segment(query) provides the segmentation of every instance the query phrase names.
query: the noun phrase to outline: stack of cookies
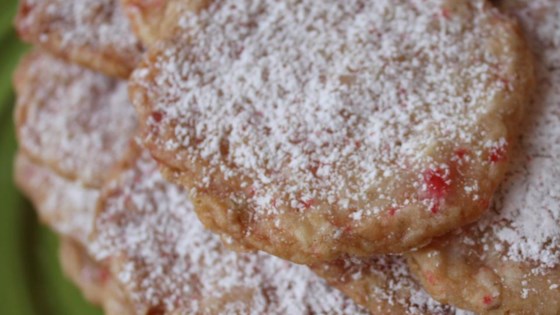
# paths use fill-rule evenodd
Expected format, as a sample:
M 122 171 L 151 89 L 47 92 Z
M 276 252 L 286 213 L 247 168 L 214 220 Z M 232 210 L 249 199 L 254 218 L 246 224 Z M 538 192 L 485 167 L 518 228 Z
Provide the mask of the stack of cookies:
M 35 50 L 23 59 L 14 77 L 17 95 L 16 126 L 20 149 L 16 158 L 15 179 L 22 191 L 32 200 L 42 220 L 61 236 L 60 261 L 66 273 L 92 302 L 111 314 L 560 314 L 560 0 L 342 0 L 149 0 L 21 0 L 16 26 L 22 39 L 35 45 Z

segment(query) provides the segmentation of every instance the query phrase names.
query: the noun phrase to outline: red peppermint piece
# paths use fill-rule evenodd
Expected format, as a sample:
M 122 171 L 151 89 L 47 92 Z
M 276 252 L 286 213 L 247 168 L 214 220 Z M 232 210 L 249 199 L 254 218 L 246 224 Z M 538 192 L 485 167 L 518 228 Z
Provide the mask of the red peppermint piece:
M 357 140 L 355 142 L 355 147 L 358 149 L 360 149 L 362 144 L 361 141 Z
M 439 211 L 440 207 L 439 202 L 435 202 L 430 208 L 430 210 L 433 214 L 437 214 Z
M 451 12 L 446 8 L 442 8 L 441 11 L 441 15 L 447 20 L 449 20 L 451 17 Z
M 430 169 L 425 172 L 423 176 L 424 177 L 424 181 L 427 187 L 427 192 L 430 199 L 438 200 L 446 196 L 449 192 L 450 188 L 450 184 L 449 171 L 443 168 L 439 168 L 435 169 Z
M 151 118 L 157 123 L 161 122 L 163 118 L 163 114 L 161 112 L 157 111 L 153 112 L 152 111 Z
M 491 149 L 489 157 L 490 162 L 495 163 L 503 162 L 503 161 L 507 160 L 507 144 L 505 143 L 494 147 Z
M 254 186 L 250 186 L 247 190 L 247 193 L 249 197 L 254 197 L 256 194 L 256 190 Z
M 303 200 L 299 201 L 303 204 L 304 209 L 308 209 L 312 207 L 315 202 L 315 200 L 314 199 L 311 199 L 307 200 Z
M 456 158 L 459 160 L 462 160 L 468 155 L 469 151 L 468 149 L 462 148 L 458 148 L 460 149 L 456 149 L 454 153 Z
M 481 199 L 479 203 L 481 207 L 481 208 L 486 209 L 490 206 L 490 201 L 487 199 L 482 199 L 482 201 Z
M 426 272 L 425 273 L 426 279 L 429 284 L 434 285 L 437 283 L 436 277 L 435 276 L 433 272 L 428 271 Z

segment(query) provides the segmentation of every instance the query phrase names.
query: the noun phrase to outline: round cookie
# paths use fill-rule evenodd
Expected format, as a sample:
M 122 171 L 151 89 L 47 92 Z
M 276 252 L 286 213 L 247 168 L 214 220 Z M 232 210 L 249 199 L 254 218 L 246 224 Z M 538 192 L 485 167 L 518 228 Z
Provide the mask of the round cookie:
M 409 264 L 432 296 L 444 303 L 451 303 L 484 314 L 560 314 L 560 128 L 560 71 L 552 66 L 553 58 L 543 58 L 538 73 L 538 92 L 522 127 L 521 147 L 515 157 L 506 180 L 496 196 L 490 211 L 480 222 L 444 238 L 410 255 Z M 527 29 L 532 25 L 539 25 L 539 30 L 550 29 L 549 38 L 560 34 L 559 29 L 553 26 L 557 21 L 552 19 L 524 20 L 542 15 L 522 11 L 523 21 Z M 537 3 L 552 5 L 558 1 L 535 1 L 535 8 L 540 8 Z M 539 51 L 539 56 L 552 56 L 554 52 Z M 542 34 L 528 33 L 533 39 L 542 38 Z M 548 26 L 544 21 L 554 23 Z M 545 42 L 538 47 L 546 47 Z
M 101 305 L 106 315 L 131 315 L 135 314 L 123 295 L 119 287 L 111 276 L 109 271 L 91 258 L 85 249 L 71 239 L 62 237 L 59 252 L 59 258 L 64 274 L 79 288 L 86 299 L 92 303 L 97 305 Z
M 129 23 L 117 0 L 21 0 L 15 22 L 17 31 L 23 40 L 40 47 L 68 60 L 107 74 L 107 75 L 127 78 L 140 59 L 143 50 L 138 40 L 131 31 Z
M 122 5 L 131 23 L 133 31 L 146 47 L 150 47 L 158 41 L 166 37 L 174 26 L 175 17 L 179 16 L 185 12 L 197 12 L 210 4 L 210 0 L 121 0 Z
M 109 173 L 109 169 L 124 156 L 137 125 L 136 117 L 128 99 L 127 82 L 111 79 L 105 76 L 55 58 L 40 52 L 35 52 L 25 57 L 17 70 L 14 78 L 17 100 L 15 121 L 20 148 L 29 158 L 55 171 L 69 180 L 79 182 L 88 187 L 99 187 Z
M 389 1 L 303 1 L 228 0 L 215 2 L 198 14 L 185 13 L 177 22 L 179 27 L 167 41 L 153 50 L 132 76 L 131 97 L 139 113 L 145 145 L 166 167 L 165 173 L 175 181 L 192 191 L 197 215 L 208 228 L 232 238 L 234 242 L 301 263 L 315 263 L 349 255 L 369 256 L 374 253 L 401 252 L 426 244 L 430 239 L 477 219 L 483 212 L 506 168 L 514 127 L 533 86 L 532 60 L 515 24 L 484 1 L 413 0 Z
M 93 247 L 96 259 L 109 262 L 113 274 L 122 285 L 137 313 L 144 314 L 367 314 L 362 309 L 303 266 L 299 266 L 263 253 L 238 253 L 226 250 L 217 236 L 206 230 L 198 220 L 187 196 L 179 187 L 164 180 L 158 170 L 155 162 L 145 150 L 141 155 L 131 157 L 130 165 L 125 165 L 121 176 L 103 192 L 96 221 Z

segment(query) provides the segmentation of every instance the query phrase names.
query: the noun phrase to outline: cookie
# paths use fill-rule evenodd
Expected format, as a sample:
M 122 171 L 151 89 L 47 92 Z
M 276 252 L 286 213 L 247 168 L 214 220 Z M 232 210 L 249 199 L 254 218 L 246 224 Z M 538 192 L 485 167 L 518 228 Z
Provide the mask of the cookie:
M 38 181 L 41 175 L 39 171 L 23 173 L 17 178 L 26 179 L 25 183 L 37 183 L 25 191 L 29 194 L 39 191 L 47 191 L 50 198 L 60 197 L 57 202 L 49 202 L 54 210 L 66 216 L 52 221 L 58 232 L 82 240 L 80 244 L 66 240 L 61 250 L 66 253 L 64 257 L 67 273 L 93 302 L 105 305 L 105 308 L 122 306 L 129 294 L 139 300 L 135 310 L 142 314 L 150 311 L 150 307 L 187 299 L 189 295 L 176 290 L 180 285 L 192 284 L 190 278 L 182 278 L 181 274 L 189 274 L 193 272 L 188 265 L 183 265 L 183 257 L 173 251 L 185 245 L 186 255 L 196 252 L 190 247 L 195 247 L 201 252 L 208 242 L 211 248 L 205 255 L 223 255 L 225 263 L 215 266 L 225 272 L 232 261 L 237 268 L 245 268 L 242 263 L 247 260 L 251 266 L 265 266 L 266 274 L 255 278 L 239 271 L 234 279 L 242 279 L 245 286 L 257 281 L 268 281 L 278 269 L 286 270 L 288 276 L 279 272 L 284 277 L 303 280 L 304 284 L 325 289 L 320 280 L 303 267 L 284 262 L 265 254 L 235 254 L 224 249 L 217 237 L 204 230 L 196 218 L 190 205 L 178 187 L 165 181 L 158 175 L 154 161 L 146 155 L 140 165 L 131 165 L 126 178 L 110 189 L 106 198 L 112 199 L 119 208 L 104 215 L 117 222 L 98 223 L 99 237 L 115 237 L 112 244 L 127 256 L 103 254 L 98 261 L 89 257 L 86 250 L 79 248 L 85 246 L 98 253 L 107 249 L 107 240 L 98 241 L 92 246 L 85 236 L 89 235 L 93 207 L 99 194 L 94 189 L 90 198 L 67 198 L 80 188 L 68 183 L 64 186 L 50 182 Z M 342 262 L 314 266 L 313 270 L 360 303 L 368 307 L 372 313 L 386 312 L 408 314 L 428 313 L 439 314 L 455 314 L 455 309 L 432 301 L 410 277 L 400 258 L 395 257 L 379 258 L 368 260 L 350 259 Z M 105 293 L 113 277 L 99 261 L 111 262 L 113 273 L 130 281 L 124 283 L 125 290 L 120 293 L 125 297 L 116 299 Z M 159 235 L 159 230 L 166 231 L 157 239 L 147 248 L 136 240 L 143 228 L 148 235 Z M 147 274 L 147 270 L 173 270 L 175 281 L 169 282 L 167 273 L 156 275 L 146 281 L 139 278 Z M 353 313 L 341 308 L 345 304 L 336 304 L 330 309 L 322 309 L 318 306 L 308 306 L 316 313 L 327 312 Z M 261 310 L 275 311 L 279 303 L 268 306 L 260 305 L 255 294 L 253 303 L 236 310 L 250 310 L 259 305 Z M 80 234 L 69 234 L 57 227 L 71 219 L 80 224 L 73 225 Z M 194 234 L 183 236 L 194 243 L 190 243 L 179 237 L 187 228 Z M 154 294 L 150 299 L 142 300 L 140 294 Z M 175 312 L 191 312 L 192 308 L 179 308 Z M 123 271 L 133 265 L 132 277 Z M 133 245 L 128 252 L 131 241 L 122 242 L 122 238 L 132 238 Z M 169 194 L 178 197 L 181 202 L 165 197 Z M 129 208 L 125 206 L 128 201 L 139 204 Z M 321 298 L 306 297 L 320 303 L 324 303 Z M 169 209 L 178 209 L 174 215 L 168 216 Z M 204 264 L 194 270 L 209 269 L 208 265 Z M 293 282 L 292 286 L 302 285 L 298 280 L 287 280 Z M 221 312 L 225 309 L 208 309 L 207 312 Z M 207 276 L 212 279 L 218 275 L 211 271 Z M 72 200 L 77 202 L 66 206 L 63 202 Z M 44 217 L 45 209 L 38 207 L 39 213 Z M 292 296 L 285 303 L 292 303 L 296 297 Z M 304 312 L 297 305 L 293 312 Z M 27 160 L 20 156 L 18 165 Z M 230 303 L 249 303 L 234 300 Z M 164 309 L 168 314 L 173 309 Z
M 427 289 L 436 299 L 484 314 L 560 314 L 560 210 L 559 206 L 560 196 L 560 71 L 553 67 L 555 48 L 551 51 L 538 51 L 541 61 L 538 72 L 538 92 L 521 128 L 522 132 L 521 144 L 505 181 L 495 198 L 490 211 L 480 222 L 442 239 L 410 255 L 410 265 Z M 525 28 L 529 30 L 538 25 L 539 33 L 527 33 L 535 42 L 547 37 L 551 39 L 559 33 L 557 19 L 531 19 L 542 15 L 525 10 L 529 8 L 541 8 L 548 5 L 553 16 L 559 11 L 558 1 L 527 1 L 520 14 Z M 540 42 L 537 46 L 546 49 L 548 42 Z M 546 34 L 540 32 L 547 29 L 551 32 Z
M 132 32 L 128 21 L 117 0 L 21 0 L 15 22 L 18 33 L 24 41 L 40 47 L 69 61 L 77 63 L 112 76 L 127 78 L 140 59 L 143 49 L 139 41 Z
M 116 182 L 108 186 L 103 192 L 95 222 L 94 253 L 96 259 L 110 262 L 112 272 L 125 290 L 137 313 L 142 314 L 354 314 L 366 314 L 366 312 L 311 272 L 307 267 L 299 266 L 263 253 L 238 253 L 224 249 L 219 237 L 204 229 L 198 220 L 187 196 L 181 188 L 164 180 L 158 170 L 157 163 L 145 152 L 132 159 Z
M 538 0 L 534 1 L 522 0 L 499 0 L 498 3 L 503 10 L 519 18 L 526 33 L 529 34 L 528 39 L 532 45 L 533 50 L 550 70 L 555 69 L 560 69 L 560 1 L 556 0 Z
M 210 0 L 121 0 L 122 5 L 130 20 L 133 31 L 146 47 L 150 47 L 167 36 L 171 31 L 174 26 L 175 17 L 179 16 L 185 12 L 197 12 L 209 5 Z
M 17 100 L 15 118 L 17 136 L 20 148 L 29 158 L 44 165 L 70 180 L 79 182 L 88 187 L 99 187 L 106 178 L 109 169 L 124 156 L 128 143 L 136 129 L 137 123 L 136 117 L 128 98 L 126 82 L 109 78 L 76 65 L 72 65 L 41 52 L 34 52 L 24 58 L 16 72 L 14 79 Z
M 441 304 L 430 297 L 412 276 L 407 266 L 405 258 L 401 256 L 391 256 L 387 255 L 367 258 L 359 258 L 353 257 L 316 265 L 312 268 L 315 272 L 327 280 L 330 284 L 339 289 L 360 304 L 366 306 L 372 314 L 417 314 L 436 315 L 453 314 L 457 315 L 462 314 L 472 314 L 449 305 Z
M 108 270 L 90 257 L 86 249 L 71 239 L 62 237 L 59 250 L 59 258 L 64 274 L 79 288 L 86 299 L 94 304 L 102 306 L 103 310 L 106 315 L 118 315 L 135 314 L 125 299 L 119 287 L 114 280 Z
M 145 145 L 164 166 L 166 175 L 192 192 L 196 211 L 205 226 L 249 248 L 259 249 L 298 263 L 316 263 L 350 255 L 369 256 L 373 254 L 402 252 L 428 243 L 432 238 L 480 218 L 505 171 L 515 127 L 533 84 L 532 60 L 516 24 L 490 7 L 486 1 L 360 1 L 330 2 L 302 1 L 228 0 L 215 2 L 198 14 L 186 14 L 177 22 L 179 27 L 166 42 L 153 49 L 131 78 L 131 99 L 139 113 Z
M 64 272 L 80 289 L 86 299 L 92 303 L 102 306 L 106 314 L 115 315 L 134 314 L 124 297 L 122 292 L 112 277 L 108 269 L 92 259 L 88 254 L 89 236 L 92 230 L 96 203 L 99 198 L 99 190 L 85 188 L 78 183 L 67 180 L 45 167 L 34 163 L 22 153 L 18 153 L 15 162 L 15 179 L 16 183 L 23 193 L 30 199 L 42 221 L 50 227 L 61 236 L 61 245 L 59 253 L 61 265 Z
M 14 173 L 15 182 L 20 189 L 30 200 L 34 206 L 41 220 L 58 233 L 75 240 L 84 246 L 88 243 L 88 239 L 93 227 L 93 219 L 95 212 L 95 205 L 99 197 L 98 189 L 85 188 L 80 184 L 62 177 L 47 167 L 37 164 L 22 153 L 18 153 L 15 160 Z

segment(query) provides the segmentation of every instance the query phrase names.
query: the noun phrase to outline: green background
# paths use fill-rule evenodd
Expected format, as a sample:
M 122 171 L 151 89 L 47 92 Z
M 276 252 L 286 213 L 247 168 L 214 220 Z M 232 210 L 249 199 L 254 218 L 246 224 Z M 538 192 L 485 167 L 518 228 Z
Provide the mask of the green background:
M 45 227 L 38 223 L 37 218 L 31 206 L 14 186 L 12 178 L 13 166 L 13 159 L 16 149 L 12 116 L 14 99 L 11 81 L 12 73 L 20 57 L 29 48 L 18 41 L 11 23 L 17 7 L 17 0 L 1 0 L 0 5 L 0 201 L 0 299 L 0 315 L 75 315 L 73 314 L 86 315 L 102 314 L 99 310 L 86 302 L 79 291 L 63 276 L 58 260 L 58 238 Z

